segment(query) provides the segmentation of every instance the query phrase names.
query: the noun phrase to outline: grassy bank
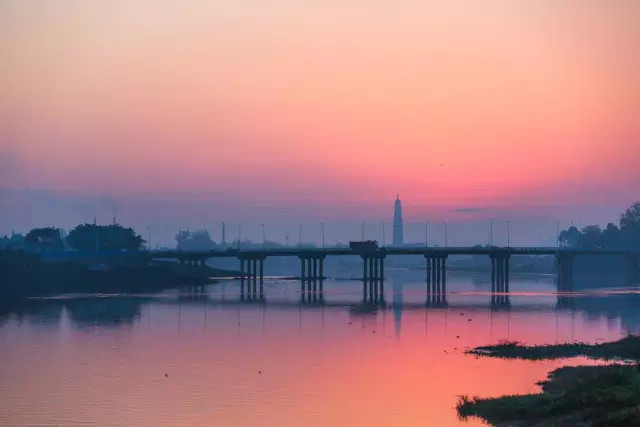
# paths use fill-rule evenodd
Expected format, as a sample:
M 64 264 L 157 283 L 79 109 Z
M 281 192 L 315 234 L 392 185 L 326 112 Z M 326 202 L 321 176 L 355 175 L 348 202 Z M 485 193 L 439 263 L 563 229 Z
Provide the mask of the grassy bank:
M 541 393 L 527 395 L 503 396 L 495 398 L 461 397 L 457 407 L 459 417 L 477 416 L 496 426 L 640 426 L 640 367 L 637 363 L 640 359 L 640 338 L 631 336 L 614 342 L 593 345 L 585 344 L 573 344 L 538 346 L 526 346 L 515 343 L 505 343 L 492 346 L 479 347 L 467 352 L 479 356 L 539 360 L 583 356 L 605 360 L 624 359 L 637 361 L 632 363 L 595 366 L 562 367 L 549 373 L 547 379 L 539 383 L 542 388 Z
M 636 366 L 622 365 L 609 365 L 611 366 L 567 367 L 557 369 L 549 374 L 547 380 L 541 382 L 542 393 L 518 396 L 504 396 L 497 398 L 461 398 L 457 407 L 460 417 L 477 416 L 496 426 L 508 425 L 527 426 L 640 426 L 640 373 Z
M 524 346 L 517 342 L 505 342 L 497 345 L 477 347 L 466 352 L 479 356 L 483 356 L 503 358 L 514 358 L 530 360 L 535 360 L 554 359 L 581 356 L 597 359 L 609 360 L 616 359 L 623 359 L 640 360 L 640 336 L 629 336 L 617 341 L 595 344 L 576 343 L 566 344 L 531 346 Z

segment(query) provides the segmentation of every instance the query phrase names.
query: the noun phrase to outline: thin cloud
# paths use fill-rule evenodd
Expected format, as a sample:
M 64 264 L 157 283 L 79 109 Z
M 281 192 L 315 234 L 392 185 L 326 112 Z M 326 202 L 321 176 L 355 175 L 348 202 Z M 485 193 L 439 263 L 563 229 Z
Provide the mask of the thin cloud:
M 480 208 L 458 208 L 450 210 L 450 212 L 461 213 L 477 213 L 482 212 L 482 209 Z

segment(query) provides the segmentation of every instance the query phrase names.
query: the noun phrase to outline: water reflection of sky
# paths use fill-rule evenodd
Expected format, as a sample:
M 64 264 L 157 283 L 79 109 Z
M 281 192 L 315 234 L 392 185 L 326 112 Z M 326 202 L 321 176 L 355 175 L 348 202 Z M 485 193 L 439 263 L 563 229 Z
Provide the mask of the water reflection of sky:
M 552 278 L 541 276 L 514 276 L 508 304 L 491 305 L 490 283 L 481 276 L 450 275 L 446 305 L 426 308 L 424 282 L 413 276 L 394 273 L 385 283 L 385 305 L 362 307 L 362 283 L 355 281 L 325 281 L 323 304 L 300 305 L 300 283 L 271 278 L 265 282 L 265 301 L 240 301 L 239 283 L 233 281 L 207 286 L 204 293 L 175 290 L 153 295 L 69 297 L 34 301 L 0 320 L 0 425 L 59 424 L 144 425 L 458 425 L 454 409 L 457 394 L 490 395 L 536 391 L 535 383 L 562 362 L 503 361 L 465 356 L 464 349 L 508 339 L 532 343 L 610 340 L 638 330 L 640 297 L 633 292 L 584 292 L 574 296 L 557 296 Z

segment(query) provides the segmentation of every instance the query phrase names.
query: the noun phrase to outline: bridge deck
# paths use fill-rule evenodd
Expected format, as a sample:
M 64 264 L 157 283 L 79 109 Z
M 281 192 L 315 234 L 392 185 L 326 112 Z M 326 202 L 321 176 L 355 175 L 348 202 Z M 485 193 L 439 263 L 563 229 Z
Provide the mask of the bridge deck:
M 321 249 L 307 248 L 247 249 L 237 249 L 202 251 L 181 251 L 177 250 L 161 251 L 154 251 L 150 253 L 153 258 L 218 258 L 241 257 L 249 258 L 254 257 L 292 257 L 354 255 L 361 256 L 412 255 L 539 255 L 620 255 L 631 254 L 640 255 L 640 249 L 573 249 L 548 247 L 421 247 L 383 247 L 375 251 L 363 252 L 358 252 L 348 248 L 327 248 Z

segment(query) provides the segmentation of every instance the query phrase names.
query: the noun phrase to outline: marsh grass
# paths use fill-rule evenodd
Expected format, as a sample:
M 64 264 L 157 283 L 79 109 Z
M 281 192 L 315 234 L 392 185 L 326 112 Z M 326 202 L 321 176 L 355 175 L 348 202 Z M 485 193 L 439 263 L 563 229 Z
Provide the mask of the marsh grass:
M 478 356 L 496 357 L 499 358 L 514 358 L 532 360 L 554 359 L 583 356 L 595 359 L 612 360 L 640 360 L 640 336 L 631 336 L 631 335 L 617 341 L 595 344 L 577 343 L 531 346 L 526 346 L 516 341 L 507 341 L 501 342 L 496 345 L 477 347 L 466 352 Z
M 635 360 L 635 363 L 618 363 L 602 366 L 583 366 L 559 368 L 549 373 L 547 379 L 538 383 L 542 389 L 541 393 L 525 395 L 511 395 L 494 398 L 460 396 L 456 408 L 460 417 L 479 416 L 495 426 L 640 426 L 640 337 L 630 336 L 614 342 L 592 345 L 582 343 L 544 346 L 525 346 L 516 342 L 503 342 L 493 346 L 479 347 L 468 352 L 480 356 L 537 360 L 583 356 L 606 360 Z

